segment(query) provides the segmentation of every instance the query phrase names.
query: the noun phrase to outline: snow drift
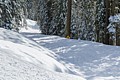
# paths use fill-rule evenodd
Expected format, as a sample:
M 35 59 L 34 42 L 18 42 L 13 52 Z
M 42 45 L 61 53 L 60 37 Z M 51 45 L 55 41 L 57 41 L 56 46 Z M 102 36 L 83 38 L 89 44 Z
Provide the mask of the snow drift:
M 24 37 L 18 33 L 3 29 L 0 29 L 0 79 L 3 80 L 64 80 L 62 79 L 67 80 L 84 80 L 84 79 L 77 76 L 69 75 L 64 72 L 66 72 L 69 70 L 62 64 L 57 61 L 53 58 L 52 59 L 52 55 L 50 55 L 51 53 L 55 54 L 53 52 L 43 47 L 36 44 L 35 42 L 28 39 Z M 58 72 L 63 72 L 61 73 L 56 73 Z

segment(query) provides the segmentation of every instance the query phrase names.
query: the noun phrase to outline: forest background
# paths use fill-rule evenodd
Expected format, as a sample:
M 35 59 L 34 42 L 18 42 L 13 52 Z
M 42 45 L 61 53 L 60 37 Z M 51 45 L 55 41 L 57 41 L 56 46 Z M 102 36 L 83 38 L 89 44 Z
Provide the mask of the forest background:
M 43 34 L 50 35 L 56 35 L 73 39 L 79 39 L 83 40 L 94 41 L 110 45 L 116 45 L 120 46 L 120 1 L 118 0 L 0 0 L 0 27 L 16 31 L 20 32 L 19 31 L 22 27 L 26 27 L 27 26 L 26 19 L 31 19 L 37 21 L 37 22 L 40 27 L 39 29 L 41 30 Z M 65 35 L 67 34 L 68 36 Z M 67 33 L 68 31 L 68 35 Z

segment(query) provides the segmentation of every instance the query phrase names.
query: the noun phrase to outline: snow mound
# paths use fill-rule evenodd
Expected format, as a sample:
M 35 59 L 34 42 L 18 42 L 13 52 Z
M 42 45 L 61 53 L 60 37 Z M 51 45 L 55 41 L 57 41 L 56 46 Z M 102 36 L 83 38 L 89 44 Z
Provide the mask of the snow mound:
M 35 43 L 35 42 L 28 39 L 24 37 L 18 33 L 3 29 L 0 28 L 0 80 L 64 80 L 62 79 L 67 80 L 83 80 L 85 79 L 75 76 L 66 74 L 56 73 L 56 71 L 65 73 L 70 71 L 63 65 L 53 58 L 54 56 L 50 54 L 54 54 L 53 52 Z
M 0 46 L 4 49 L 8 49 L 17 54 L 21 56 L 19 57 L 23 60 L 24 60 L 28 61 L 32 63 L 41 64 L 46 68 L 50 70 L 62 72 L 66 72 L 67 70 L 64 66 L 49 56 L 45 55 L 48 54 L 49 54 L 50 51 L 46 49 L 41 46 L 37 45 L 36 43 L 29 40 L 24 37 L 22 37 L 22 35 L 16 33 L 11 31 L 7 31 L 2 29 L 0 29 L 1 30 L 0 35 L 0 40 L 1 38 L 0 42 Z M 36 46 L 38 47 L 35 47 Z
M 17 57 L 19 56 L 13 53 L 15 52 L 8 51 L 10 50 L 0 48 L 0 80 L 85 80 L 81 78 L 76 76 L 65 74 L 53 72 L 48 71 L 37 65 L 33 64 L 30 63 L 22 60 Z

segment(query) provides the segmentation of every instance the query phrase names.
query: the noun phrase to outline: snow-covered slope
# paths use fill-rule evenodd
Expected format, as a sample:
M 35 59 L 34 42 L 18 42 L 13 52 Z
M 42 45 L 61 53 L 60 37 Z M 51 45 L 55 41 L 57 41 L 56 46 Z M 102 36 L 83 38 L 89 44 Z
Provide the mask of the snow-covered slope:
M 88 79 L 86 80 L 120 80 L 120 47 L 118 46 L 110 46 L 99 43 L 87 41 L 77 40 L 67 39 L 56 36 L 44 35 L 36 33 L 29 32 L 29 29 L 28 31 L 24 31 L 20 33 L 22 34 L 38 43 L 43 46 L 53 51 L 54 53 L 50 54 L 54 56 L 53 58 L 55 59 L 64 65 L 67 69 L 71 71 L 72 74 L 75 74 L 84 76 Z
M 0 48 L 0 80 L 85 80 L 81 78 L 76 76 L 65 74 L 53 72 L 51 72 L 42 68 L 41 66 L 33 64 L 30 63 L 22 60 L 17 57 L 19 56 L 10 51 L 5 49 Z
M 84 79 L 80 77 L 67 74 L 64 72 L 69 72 L 69 71 L 64 65 L 60 63 L 56 60 L 52 57 L 54 57 L 53 54 L 55 54 L 51 51 L 39 45 L 35 42 L 28 39 L 24 37 L 18 33 L 3 29 L 0 28 L 0 80 L 84 80 Z M 62 73 L 57 73 L 60 72 Z
M 62 63 L 68 68 L 75 71 L 76 73 L 81 74 L 79 73 L 83 72 L 87 79 L 90 80 L 120 80 L 120 47 L 116 46 L 108 46 L 103 44 L 87 41 L 72 40 L 58 37 L 56 36 L 45 36 L 41 35 L 41 37 L 40 35 L 38 40 L 38 38 L 34 38 L 34 40 L 43 46 L 48 48 L 56 53 L 57 55 L 58 60 Z
M 41 64 L 46 68 L 50 70 L 62 72 L 66 72 L 67 70 L 64 66 L 52 58 L 46 55 L 46 54 L 50 54 L 50 51 L 47 49 L 43 48 L 43 47 L 38 45 L 34 42 L 29 40 L 21 35 L 11 31 L 7 31 L 3 29 L 0 29 L 1 33 L 0 31 L 0 42 L 1 48 L 10 50 L 15 53 L 19 55 L 19 59 L 20 57 L 23 61 L 24 60 L 28 61 L 32 63 Z
M 22 32 L 37 33 L 40 33 L 39 26 L 38 27 L 37 22 L 29 19 L 25 20 L 27 21 L 27 26 L 24 28 L 22 28 Z

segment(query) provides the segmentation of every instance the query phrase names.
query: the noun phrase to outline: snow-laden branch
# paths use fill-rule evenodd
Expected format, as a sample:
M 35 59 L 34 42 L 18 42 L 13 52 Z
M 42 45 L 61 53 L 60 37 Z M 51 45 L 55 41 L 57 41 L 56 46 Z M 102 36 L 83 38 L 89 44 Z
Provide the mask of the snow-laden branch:
M 112 22 L 120 22 L 120 12 L 119 14 L 112 16 L 109 17 L 109 21 Z

